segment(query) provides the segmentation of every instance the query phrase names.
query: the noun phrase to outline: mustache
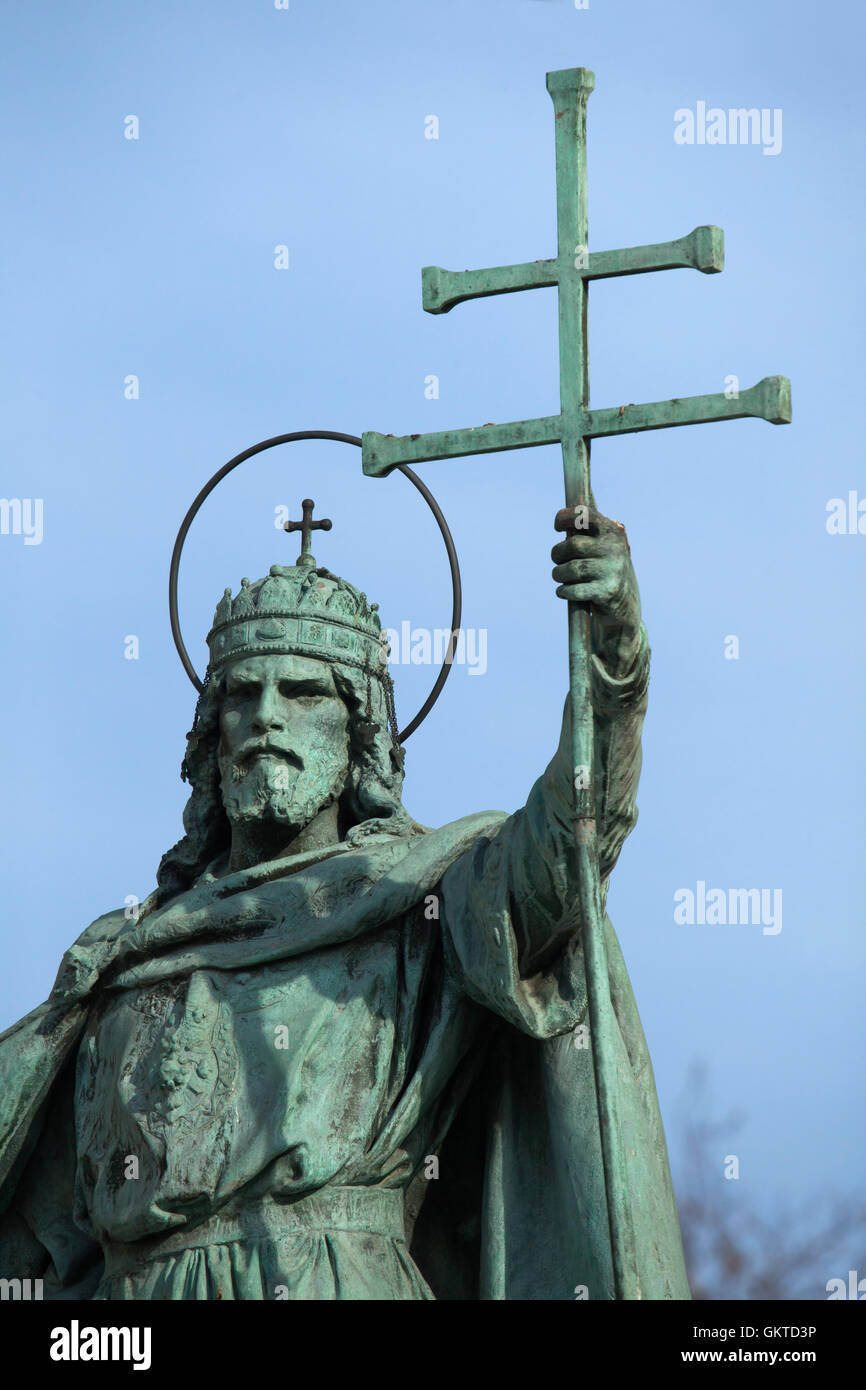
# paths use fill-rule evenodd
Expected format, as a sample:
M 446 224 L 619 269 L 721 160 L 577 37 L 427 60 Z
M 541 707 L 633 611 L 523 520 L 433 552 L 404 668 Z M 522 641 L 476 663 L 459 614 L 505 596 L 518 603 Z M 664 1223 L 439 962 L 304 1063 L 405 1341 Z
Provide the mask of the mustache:
M 300 772 L 304 767 L 303 759 L 292 749 L 282 747 L 272 741 L 251 743 L 240 749 L 232 759 L 234 769 L 242 770 L 241 775 L 245 775 L 255 758 L 259 756 L 270 755 L 281 759 Z

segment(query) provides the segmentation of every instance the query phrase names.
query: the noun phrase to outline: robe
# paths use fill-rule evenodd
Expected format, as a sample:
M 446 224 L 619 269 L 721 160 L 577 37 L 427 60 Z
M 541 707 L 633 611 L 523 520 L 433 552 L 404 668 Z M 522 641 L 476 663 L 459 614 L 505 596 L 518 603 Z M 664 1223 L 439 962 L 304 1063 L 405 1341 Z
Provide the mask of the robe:
M 519 812 L 478 814 L 417 835 L 389 834 L 381 822 L 357 826 L 338 844 L 231 873 L 216 860 L 188 890 L 136 923 L 117 910 L 93 922 L 65 956 L 49 1000 L 0 1036 L 0 1268 L 7 1277 L 42 1278 L 44 1297 L 59 1299 L 611 1299 L 614 1294 L 572 839 L 569 717 L 566 709 L 559 749 Z M 689 1299 L 667 1152 L 649 1055 L 618 942 L 605 915 L 622 1142 L 627 1160 L 639 1288 L 644 1299 Z M 603 897 L 624 840 L 633 826 L 649 663 L 644 629 L 634 670 L 617 680 L 592 656 L 598 768 L 597 809 Z

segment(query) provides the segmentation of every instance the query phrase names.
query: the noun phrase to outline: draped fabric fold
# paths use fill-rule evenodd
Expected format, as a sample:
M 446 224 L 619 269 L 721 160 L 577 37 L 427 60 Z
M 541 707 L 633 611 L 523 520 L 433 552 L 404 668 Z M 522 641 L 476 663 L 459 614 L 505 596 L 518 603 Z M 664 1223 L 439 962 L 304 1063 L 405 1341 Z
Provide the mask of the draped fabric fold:
M 573 857 L 567 717 L 559 750 L 516 814 L 487 812 L 418 834 L 351 833 L 346 842 L 232 873 L 216 861 L 189 890 L 132 922 L 119 910 L 97 919 L 65 954 L 50 999 L 0 1036 L 0 1271 L 6 1277 L 43 1278 L 45 1298 L 610 1299 L 613 1285 Z M 641 1294 L 650 1299 L 689 1298 L 676 1211 L 651 1063 L 618 941 L 606 918 L 611 995 L 618 1024 L 619 1109 L 630 1180 Z M 633 823 L 649 649 L 646 643 L 629 679 L 614 682 L 598 666 L 599 828 L 603 866 L 608 874 Z

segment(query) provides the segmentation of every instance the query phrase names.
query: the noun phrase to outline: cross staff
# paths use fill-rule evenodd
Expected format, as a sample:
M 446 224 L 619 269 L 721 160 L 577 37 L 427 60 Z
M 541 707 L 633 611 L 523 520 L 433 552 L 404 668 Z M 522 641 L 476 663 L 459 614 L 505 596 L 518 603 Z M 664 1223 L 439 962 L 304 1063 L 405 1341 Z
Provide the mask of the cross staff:
M 753 416 L 778 424 L 791 422 L 790 383 L 782 376 L 769 377 L 733 398 L 718 394 L 598 410 L 590 409 L 587 343 L 587 285 L 593 279 L 686 267 L 711 275 L 723 269 L 723 235 L 720 229 L 704 225 L 675 242 L 589 254 L 587 248 L 586 103 L 596 81 L 591 70 L 579 68 L 548 72 L 546 81 L 555 109 L 555 128 L 558 253 L 556 259 L 464 272 L 427 267 L 422 272 L 422 303 L 429 313 L 445 313 L 464 300 L 540 287 L 558 287 L 560 415 L 508 423 L 400 437 L 371 432 L 363 434 L 363 471 L 367 476 L 384 477 L 397 465 L 554 443 L 561 443 L 567 509 L 585 508 L 590 502 L 590 440 L 609 435 Z M 568 602 L 572 764 L 575 770 L 574 823 L 579 902 L 583 924 L 588 1003 L 616 1299 L 641 1298 L 628 1185 L 618 1119 L 615 1039 L 600 896 L 595 815 L 593 714 L 589 682 L 590 618 L 588 605 Z

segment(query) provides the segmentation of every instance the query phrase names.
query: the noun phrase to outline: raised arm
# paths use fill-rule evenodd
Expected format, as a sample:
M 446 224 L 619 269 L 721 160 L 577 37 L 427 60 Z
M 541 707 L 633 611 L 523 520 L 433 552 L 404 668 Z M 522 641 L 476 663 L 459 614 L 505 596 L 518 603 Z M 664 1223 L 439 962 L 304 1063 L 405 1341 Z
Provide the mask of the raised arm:
M 521 810 L 509 817 L 495 835 L 481 837 L 443 879 L 446 926 L 469 991 L 482 1001 L 490 1004 L 490 967 L 499 972 L 494 993 L 511 992 L 515 970 L 522 980 L 544 969 L 580 930 L 573 827 L 573 779 L 585 774 L 570 766 L 569 708 L 566 702 L 559 748 Z M 595 720 L 597 824 L 602 895 L 626 837 L 637 821 L 636 796 L 641 763 L 640 737 L 646 707 L 650 654 L 627 537 L 621 525 L 590 510 L 581 529 L 573 531 L 552 550 L 558 597 L 591 603 L 593 644 L 591 681 Z M 561 530 L 567 517 L 560 512 L 556 523 Z M 484 959 L 491 950 L 499 964 Z

